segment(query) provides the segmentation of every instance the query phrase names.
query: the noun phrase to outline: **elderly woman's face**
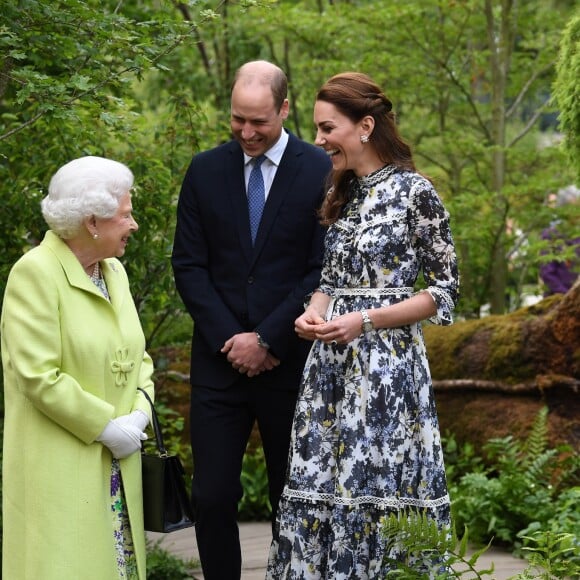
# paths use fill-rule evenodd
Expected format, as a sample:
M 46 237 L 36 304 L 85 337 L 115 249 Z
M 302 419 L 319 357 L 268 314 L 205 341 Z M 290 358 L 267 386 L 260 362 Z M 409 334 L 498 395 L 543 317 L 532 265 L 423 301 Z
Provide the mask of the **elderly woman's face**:
M 96 220 L 97 231 L 99 235 L 98 242 L 101 250 L 104 257 L 121 257 L 125 252 L 129 236 L 138 229 L 138 225 L 132 215 L 132 210 L 131 195 L 128 191 L 120 200 L 119 206 L 115 215 L 111 218 L 106 219 L 98 218 Z

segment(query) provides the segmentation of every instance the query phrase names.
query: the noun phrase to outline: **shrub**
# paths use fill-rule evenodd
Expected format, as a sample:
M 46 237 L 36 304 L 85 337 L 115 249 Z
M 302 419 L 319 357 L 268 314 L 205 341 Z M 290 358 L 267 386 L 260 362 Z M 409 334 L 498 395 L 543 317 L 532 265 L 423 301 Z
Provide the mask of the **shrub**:
M 162 548 L 159 541 L 154 543 L 147 542 L 147 580 L 182 580 L 194 578 L 192 571 L 194 568 L 199 567 L 199 563 L 194 560 L 186 562 Z
M 404 514 L 392 515 L 382 520 L 382 530 L 387 548 L 399 551 L 401 557 L 385 560 L 394 568 L 386 573 L 386 578 L 402 580 L 423 580 L 428 577 L 437 580 L 448 580 L 458 578 L 480 579 L 494 575 L 494 565 L 487 569 L 481 569 L 478 565 L 479 557 L 486 552 L 492 542 L 470 554 L 468 550 L 469 540 L 467 528 L 461 538 L 457 537 L 454 527 L 438 528 L 437 523 L 421 512 L 411 511 Z M 572 554 L 578 553 L 578 538 L 568 533 L 537 532 L 528 538 L 530 546 L 526 548 L 529 564 L 523 572 L 513 577 L 513 580 L 530 580 L 534 579 L 553 580 L 564 578 L 579 578 L 580 566 Z
M 522 545 L 522 539 L 517 535 L 523 530 L 544 530 L 559 533 L 578 532 L 578 516 L 574 513 L 576 494 L 568 488 L 578 477 L 580 461 L 570 448 L 547 449 L 547 409 L 543 408 L 538 414 L 526 441 L 514 440 L 511 436 L 491 440 L 483 447 L 485 468 L 465 473 L 451 482 L 450 493 L 453 503 L 453 513 L 458 530 L 468 526 L 472 540 L 485 544 L 493 538 L 506 545 L 518 548 Z
M 242 468 L 241 481 L 244 491 L 243 496 L 238 506 L 238 519 L 241 521 L 258 521 L 269 520 L 271 515 L 271 507 L 269 499 L 268 478 L 263 449 L 260 445 L 253 450 L 248 449 L 244 457 Z
M 422 512 L 409 511 L 403 514 L 392 514 L 381 522 L 387 550 L 393 550 L 400 553 L 400 557 L 396 559 L 386 558 L 384 562 L 395 568 L 386 573 L 386 578 L 395 578 L 401 580 L 422 580 L 426 578 L 434 578 L 440 580 L 465 577 L 478 579 L 493 574 L 493 566 L 489 569 L 476 571 L 477 560 L 489 548 L 487 546 L 468 556 L 468 534 L 467 529 L 460 540 L 457 536 L 454 528 L 445 526 L 440 529 L 435 521 Z
M 533 578 L 536 572 L 540 578 L 552 579 L 569 578 L 578 578 L 580 574 L 580 553 L 578 536 L 568 533 L 555 533 L 548 531 L 538 531 L 529 536 L 521 535 L 527 545 L 523 549 L 530 564 L 521 575 L 522 579 Z

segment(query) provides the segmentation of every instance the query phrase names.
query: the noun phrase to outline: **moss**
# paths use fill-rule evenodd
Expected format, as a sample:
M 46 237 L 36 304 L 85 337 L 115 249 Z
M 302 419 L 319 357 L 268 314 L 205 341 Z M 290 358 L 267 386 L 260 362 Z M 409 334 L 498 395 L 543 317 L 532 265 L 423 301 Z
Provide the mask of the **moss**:
M 451 326 L 445 327 L 427 324 L 423 328 L 432 377 L 438 379 L 448 379 L 461 378 L 464 376 L 458 366 L 458 361 L 457 354 L 463 345 L 469 342 L 472 337 L 481 330 L 484 325 L 484 320 L 473 320 L 468 323 L 457 323 Z
M 523 347 L 523 325 L 520 316 L 505 316 L 496 318 L 490 341 L 488 358 L 485 370 L 485 378 L 489 380 L 500 380 L 510 383 L 516 383 L 528 378 L 535 376 L 531 367 L 522 357 Z
M 505 315 L 494 315 L 475 320 L 460 321 L 449 327 L 425 325 L 424 332 L 433 379 L 443 380 L 465 378 L 503 382 L 509 384 L 514 384 L 535 378 L 538 373 L 536 361 L 531 358 L 526 342 L 540 320 L 550 320 L 555 305 L 560 301 L 559 296 L 542 301 L 531 307 L 526 307 Z

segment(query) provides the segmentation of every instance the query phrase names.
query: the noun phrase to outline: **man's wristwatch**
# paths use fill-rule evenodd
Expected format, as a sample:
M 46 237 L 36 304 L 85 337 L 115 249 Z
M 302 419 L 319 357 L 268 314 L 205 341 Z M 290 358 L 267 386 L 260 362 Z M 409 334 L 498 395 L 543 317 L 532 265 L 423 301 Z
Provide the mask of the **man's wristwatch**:
M 363 333 L 367 333 L 371 331 L 374 327 L 372 322 L 366 310 L 362 309 L 360 312 L 362 317 L 362 331 Z
M 270 348 L 270 345 L 265 341 L 263 339 L 260 334 L 256 331 L 255 332 L 257 339 L 258 345 L 263 348 L 268 349 Z

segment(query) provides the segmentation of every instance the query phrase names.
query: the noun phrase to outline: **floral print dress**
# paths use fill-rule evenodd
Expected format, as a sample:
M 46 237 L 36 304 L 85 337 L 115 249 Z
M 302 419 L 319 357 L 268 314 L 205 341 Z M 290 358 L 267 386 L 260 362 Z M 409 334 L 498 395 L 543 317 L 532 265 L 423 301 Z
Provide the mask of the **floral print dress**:
M 286 485 L 279 508 L 267 573 L 268 579 L 349 579 L 383 578 L 393 566 L 388 560 L 404 557 L 395 545 L 388 548 L 381 531 L 381 518 L 411 509 L 424 512 L 442 526 L 451 521 L 438 423 L 421 323 L 395 328 L 374 330 L 345 345 L 327 345 L 317 340 L 313 345 L 304 372 L 295 415 Z M 438 309 L 432 323 L 452 324 L 452 311 L 458 298 L 458 272 L 448 215 L 432 185 L 420 175 L 387 166 L 366 177 L 353 179 L 350 198 L 339 220 L 328 229 L 323 268 L 319 290 L 331 297 L 326 319 L 364 308 L 370 309 L 397 303 L 412 295 L 420 270 Z

